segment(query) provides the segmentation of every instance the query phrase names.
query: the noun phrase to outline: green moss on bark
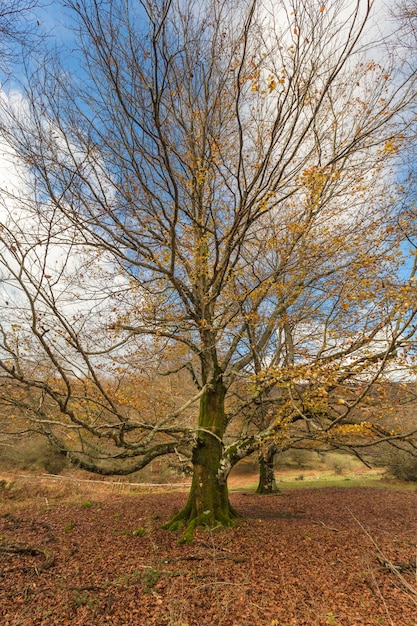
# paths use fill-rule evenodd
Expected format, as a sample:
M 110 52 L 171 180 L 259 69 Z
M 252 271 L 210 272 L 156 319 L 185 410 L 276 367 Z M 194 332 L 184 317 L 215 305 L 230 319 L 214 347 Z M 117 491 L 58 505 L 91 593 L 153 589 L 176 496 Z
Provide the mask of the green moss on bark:
M 185 507 L 163 527 L 172 531 L 185 526 L 183 541 L 191 540 L 195 528 L 199 526 L 211 527 L 220 526 L 229 527 L 234 525 L 238 515 L 229 502 L 228 489 L 221 472 L 221 461 L 223 449 L 222 440 L 226 424 L 224 409 L 225 387 L 220 379 L 207 389 L 200 400 L 199 427 L 198 434 L 192 457 L 193 467 L 193 476 L 191 489 Z

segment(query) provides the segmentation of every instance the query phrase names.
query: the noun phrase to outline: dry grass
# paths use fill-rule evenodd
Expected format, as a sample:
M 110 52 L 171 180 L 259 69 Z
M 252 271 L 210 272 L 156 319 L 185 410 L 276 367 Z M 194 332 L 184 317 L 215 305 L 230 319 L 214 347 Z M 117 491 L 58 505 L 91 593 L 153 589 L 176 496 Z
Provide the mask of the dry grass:
M 19 508 L 29 502 L 33 504 L 49 504 L 60 503 L 64 501 L 72 503 L 90 501 L 88 500 L 100 501 L 104 500 L 111 494 L 127 495 L 140 493 L 145 494 L 189 489 L 190 483 L 132 483 L 113 480 L 97 480 L 79 477 L 75 472 L 71 475 L 47 475 L 8 473 L 1 472 L 0 477 L 0 501 L 9 508 Z

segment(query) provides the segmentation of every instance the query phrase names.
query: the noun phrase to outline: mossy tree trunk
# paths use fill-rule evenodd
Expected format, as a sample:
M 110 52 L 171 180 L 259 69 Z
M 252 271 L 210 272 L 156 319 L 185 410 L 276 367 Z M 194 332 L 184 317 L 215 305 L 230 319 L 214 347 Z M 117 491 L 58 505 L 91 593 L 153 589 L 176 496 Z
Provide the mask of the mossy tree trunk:
M 192 454 L 193 474 L 191 489 L 185 507 L 166 524 L 165 528 L 173 530 L 187 524 L 183 540 L 190 540 L 195 526 L 232 526 L 235 519 L 238 515 L 229 502 L 227 481 L 221 469 L 221 462 L 223 450 L 223 439 L 226 423 L 224 405 L 226 389 L 220 377 L 209 386 L 200 399 L 199 424 L 196 444 Z
M 259 494 L 268 494 L 279 492 L 276 482 L 274 471 L 274 466 L 275 446 L 270 446 L 264 449 L 259 455 L 259 483 L 256 492 Z

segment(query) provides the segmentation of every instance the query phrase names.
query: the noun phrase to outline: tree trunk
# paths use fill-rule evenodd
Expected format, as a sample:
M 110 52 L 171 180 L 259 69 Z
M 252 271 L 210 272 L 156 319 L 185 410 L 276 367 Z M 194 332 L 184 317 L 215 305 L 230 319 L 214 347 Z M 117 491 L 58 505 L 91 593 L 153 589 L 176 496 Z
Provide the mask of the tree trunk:
M 221 470 L 221 461 L 223 449 L 223 437 L 226 423 L 224 410 L 225 388 L 221 379 L 211 384 L 200 400 L 199 425 L 196 443 L 192 454 L 193 472 L 192 485 L 185 507 L 164 526 L 168 529 L 174 530 L 186 523 L 186 530 L 182 541 L 191 540 L 194 528 L 198 526 L 233 526 L 235 518 L 239 516 L 229 502 L 227 483 Z
M 274 446 L 270 446 L 270 447 L 262 451 L 259 456 L 259 482 L 256 493 L 261 494 L 266 494 L 277 493 L 279 490 L 276 483 L 274 471 L 274 462 L 275 450 Z

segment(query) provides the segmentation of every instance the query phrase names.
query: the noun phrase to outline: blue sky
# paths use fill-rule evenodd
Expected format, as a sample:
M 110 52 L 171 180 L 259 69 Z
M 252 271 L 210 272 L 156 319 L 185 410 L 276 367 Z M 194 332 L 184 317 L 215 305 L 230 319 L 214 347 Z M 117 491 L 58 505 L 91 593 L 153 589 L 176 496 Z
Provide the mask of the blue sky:
M 63 6 L 63 2 L 58 0 L 53 0 L 48 3 L 48 0 L 39 0 L 45 5 L 32 10 L 32 20 L 39 23 L 39 30 L 48 35 L 49 41 L 52 45 L 65 46 L 69 47 L 69 53 L 76 46 L 74 33 L 72 29 L 74 25 L 73 20 L 73 12 Z M 410 245 L 406 242 L 403 247 L 403 251 L 406 261 L 400 270 L 400 275 L 407 279 L 412 263 L 412 259 L 410 256 Z M 65 58 L 66 63 L 75 74 L 79 67 L 75 54 L 72 58 L 70 53 Z
M 69 15 L 69 11 L 62 6 L 62 2 L 53 1 L 47 6 L 39 8 L 33 10 L 34 19 L 38 21 L 41 29 L 55 39 L 59 43 L 67 42 L 72 39 L 72 33 L 70 28 L 68 28 L 71 19 Z

